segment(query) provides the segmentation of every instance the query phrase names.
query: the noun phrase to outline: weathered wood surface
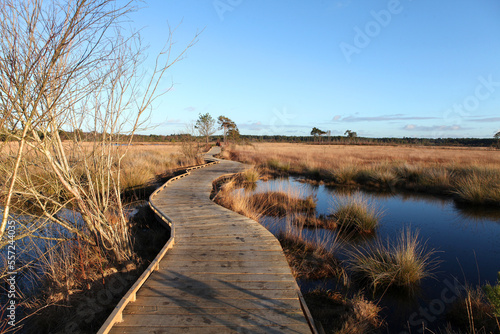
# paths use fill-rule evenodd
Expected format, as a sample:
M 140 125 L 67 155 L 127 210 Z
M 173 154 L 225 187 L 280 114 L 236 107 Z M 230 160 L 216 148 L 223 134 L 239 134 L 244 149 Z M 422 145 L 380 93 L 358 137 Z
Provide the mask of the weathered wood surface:
M 279 243 L 274 236 L 258 223 L 215 204 L 209 198 L 213 180 L 223 175 L 236 173 L 244 169 L 244 165 L 235 162 L 221 161 L 221 163 L 191 171 L 189 175 L 169 184 L 151 200 L 154 207 L 171 221 L 174 244 L 159 263 L 159 270 L 152 273 L 136 294 L 136 301 L 129 303 L 123 311 L 123 321 L 115 323 L 109 333 L 311 333 L 311 329 L 301 307 L 296 283 Z

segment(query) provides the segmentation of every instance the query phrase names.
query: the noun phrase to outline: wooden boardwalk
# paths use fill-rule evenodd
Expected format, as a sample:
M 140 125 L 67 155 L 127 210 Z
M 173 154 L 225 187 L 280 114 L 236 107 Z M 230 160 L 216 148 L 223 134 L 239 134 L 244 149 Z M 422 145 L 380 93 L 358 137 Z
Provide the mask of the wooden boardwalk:
M 110 323 L 112 328 L 100 332 L 120 333 L 312 333 L 311 328 L 301 307 L 299 290 L 277 239 L 257 222 L 219 206 L 209 199 L 213 180 L 223 175 L 238 172 L 245 168 L 242 164 L 229 161 L 191 171 L 189 175 L 171 183 L 150 200 L 154 208 L 171 222 L 173 246 L 160 261 L 158 270 L 153 271 L 131 300 L 124 308 L 122 322 Z

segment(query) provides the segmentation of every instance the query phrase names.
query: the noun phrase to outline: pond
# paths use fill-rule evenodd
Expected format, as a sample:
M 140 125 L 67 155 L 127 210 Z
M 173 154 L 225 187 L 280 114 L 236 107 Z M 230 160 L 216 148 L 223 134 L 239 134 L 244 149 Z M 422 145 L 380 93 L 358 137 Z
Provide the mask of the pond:
M 350 195 L 361 195 L 379 210 L 384 211 L 374 239 L 354 242 L 345 247 L 358 247 L 379 238 L 394 240 L 403 228 L 408 227 L 413 231 L 419 230 L 419 240 L 426 242 L 427 248 L 438 251 L 435 256 L 439 258 L 440 262 L 433 278 L 423 279 L 419 295 L 409 298 L 400 298 L 393 296 L 374 297 L 369 293 L 365 293 L 367 299 L 371 297 L 383 307 L 381 316 L 387 321 L 389 333 L 416 333 L 424 320 L 429 328 L 433 329 L 443 325 L 444 315 L 454 301 L 461 285 L 465 283 L 473 286 L 496 282 L 497 274 L 500 269 L 500 209 L 462 208 L 457 206 L 453 200 L 427 195 L 419 195 L 404 193 L 377 193 L 356 189 L 348 191 Z M 266 182 L 259 181 L 253 192 L 286 191 L 293 188 L 292 193 L 298 193 L 300 197 L 314 196 L 317 200 L 317 214 L 331 214 L 335 207 L 335 201 L 347 196 L 345 188 L 330 188 L 323 185 L 316 186 L 301 182 L 296 178 L 270 180 Z M 269 228 L 274 234 L 287 228 L 286 218 L 261 217 L 261 223 Z M 323 229 L 304 230 L 304 235 L 311 240 L 334 240 L 336 232 Z M 314 289 L 319 284 L 328 288 L 335 288 L 335 282 L 313 282 L 304 281 L 300 282 L 302 290 Z

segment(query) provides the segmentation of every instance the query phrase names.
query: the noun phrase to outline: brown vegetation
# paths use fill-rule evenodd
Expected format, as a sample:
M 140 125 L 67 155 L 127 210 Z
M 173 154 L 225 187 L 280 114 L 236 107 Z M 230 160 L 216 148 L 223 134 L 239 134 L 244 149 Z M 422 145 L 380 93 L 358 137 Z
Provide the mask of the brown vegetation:
M 237 175 L 222 186 L 220 190 L 214 198 L 217 203 L 236 212 L 256 220 L 262 215 L 270 216 L 283 217 L 288 214 L 301 212 L 308 213 L 314 212 L 316 205 L 314 198 L 310 197 L 303 199 L 298 196 L 289 192 L 278 191 L 250 194 L 241 189 L 236 189 L 244 184 L 240 182 L 245 178 L 240 175 Z
M 301 237 L 299 233 L 282 233 L 277 236 L 284 251 L 286 257 L 296 279 L 321 279 L 334 277 L 346 279 L 345 273 L 340 263 L 331 251 L 316 243 L 308 241 Z
M 328 290 L 318 289 L 305 294 L 304 297 L 312 313 L 315 322 L 321 326 L 326 333 L 348 334 L 369 333 L 377 333 L 383 322 L 378 315 L 380 308 L 371 302 L 366 300 L 363 296 L 359 294 L 350 299 L 345 298 L 341 294 Z
M 232 146 L 226 154 L 232 159 L 252 164 L 278 174 L 290 174 L 301 175 L 313 180 L 320 180 L 326 183 L 336 185 L 361 185 L 383 189 L 399 188 L 454 196 L 457 200 L 469 203 L 500 205 L 500 151 L 476 148 L 419 147 L 391 146 L 322 145 L 261 143 L 250 146 Z

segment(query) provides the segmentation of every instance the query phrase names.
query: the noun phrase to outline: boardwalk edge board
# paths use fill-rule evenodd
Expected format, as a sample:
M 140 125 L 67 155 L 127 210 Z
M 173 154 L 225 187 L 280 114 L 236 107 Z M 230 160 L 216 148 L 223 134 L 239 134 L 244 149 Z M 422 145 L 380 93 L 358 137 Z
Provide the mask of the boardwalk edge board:
M 188 175 L 189 175 L 191 170 L 202 168 L 219 163 L 219 161 L 211 161 L 211 162 L 198 166 L 187 168 L 185 173 L 181 174 L 170 179 L 151 194 L 148 203 L 151 208 L 155 213 L 171 230 L 171 235 L 168 241 L 148 267 L 123 297 L 109 316 L 98 332 L 98 334 L 108 334 L 115 323 L 123 322 L 123 311 L 129 302 L 135 301 L 137 292 L 142 286 L 153 272 L 159 269 L 159 263 L 164 257 L 168 250 L 172 248 L 175 242 L 175 234 L 174 229 L 171 229 L 172 225 L 172 220 L 155 207 L 151 200 L 161 191 L 171 183 Z

